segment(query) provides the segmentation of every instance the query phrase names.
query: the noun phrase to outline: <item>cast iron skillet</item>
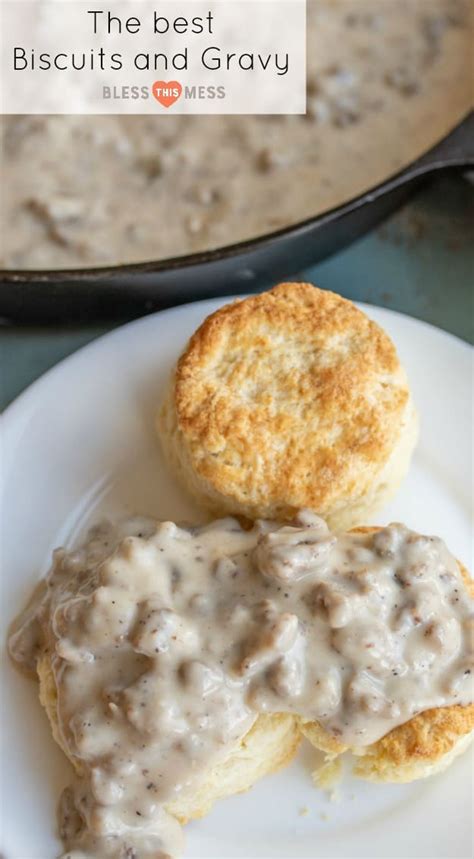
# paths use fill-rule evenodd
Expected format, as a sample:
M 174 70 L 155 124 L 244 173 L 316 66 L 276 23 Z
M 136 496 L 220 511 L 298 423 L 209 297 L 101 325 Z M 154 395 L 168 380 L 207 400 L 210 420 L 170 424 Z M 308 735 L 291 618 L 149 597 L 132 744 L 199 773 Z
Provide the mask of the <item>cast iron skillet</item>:
M 211 251 L 159 261 L 91 269 L 44 271 L 0 271 L 0 316 L 19 322 L 68 322 L 138 315 L 167 306 L 199 298 L 251 291 L 295 274 L 357 239 L 393 211 L 428 177 L 437 171 L 474 167 L 474 112 L 470 112 L 442 141 L 398 174 L 354 199 L 327 212 L 294 225 L 254 239 Z

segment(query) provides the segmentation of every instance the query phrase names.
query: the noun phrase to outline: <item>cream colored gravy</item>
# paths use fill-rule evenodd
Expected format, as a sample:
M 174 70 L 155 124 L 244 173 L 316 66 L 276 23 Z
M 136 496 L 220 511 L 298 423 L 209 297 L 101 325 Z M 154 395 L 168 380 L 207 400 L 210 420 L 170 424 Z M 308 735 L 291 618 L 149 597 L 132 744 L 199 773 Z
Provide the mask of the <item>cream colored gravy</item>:
M 472 104 L 472 6 L 468 0 L 309 0 L 308 5 L 308 95 L 306 116 L 24 116 L 5 117 L 3 124 L 3 164 L 0 267 L 49 269 L 136 262 L 182 255 L 245 240 L 288 225 L 338 205 L 388 177 L 425 151 L 458 122 Z
M 261 520 L 247 531 L 232 517 L 194 528 L 134 519 L 118 528 L 100 527 L 78 552 L 57 551 L 47 580 L 9 641 L 12 658 L 31 667 L 47 652 L 57 690 L 57 703 L 50 704 L 57 718 L 60 742 L 83 773 L 61 799 L 60 828 L 67 859 L 90 857 L 145 859 L 174 855 L 182 849 L 179 826 L 163 808 L 176 797 L 195 788 L 204 773 L 247 733 L 259 714 L 285 712 L 320 722 L 330 734 L 352 747 L 365 747 L 427 708 L 470 702 L 472 694 L 472 608 L 457 563 L 439 538 L 419 535 L 396 523 L 371 534 L 331 534 L 321 518 L 303 511 L 290 526 Z

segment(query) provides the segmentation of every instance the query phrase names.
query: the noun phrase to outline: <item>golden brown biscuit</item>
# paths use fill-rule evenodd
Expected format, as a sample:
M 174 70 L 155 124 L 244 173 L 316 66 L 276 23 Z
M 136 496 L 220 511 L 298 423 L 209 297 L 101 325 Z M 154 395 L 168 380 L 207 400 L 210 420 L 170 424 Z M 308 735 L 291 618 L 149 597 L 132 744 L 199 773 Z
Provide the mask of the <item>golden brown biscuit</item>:
M 346 751 L 350 751 L 358 757 L 353 770 L 358 777 L 372 781 L 407 782 L 432 775 L 445 769 L 457 756 L 465 750 L 473 738 L 474 724 L 474 704 L 467 706 L 455 706 L 427 710 L 394 729 L 371 746 L 364 748 L 349 748 L 327 733 L 319 723 L 300 720 L 300 726 L 303 734 L 313 746 L 324 753 L 326 763 L 330 762 Z M 458 562 L 466 588 L 474 598 L 474 582 L 465 567 Z M 374 532 L 377 528 L 364 527 L 353 529 L 357 532 Z
M 428 710 L 388 734 L 371 747 L 363 750 L 354 767 L 354 773 L 359 777 L 372 781 L 407 782 L 432 775 L 447 768 L 456 757 L 465 750 L 472 741 L 474 725 L 474 705 L 464 707 L 458 706 Z M 353 750 L 353 754 L 360 755 L 359 751 Z
M 357 757 L 353 770 L 355 775 L 366 780 L 403 783 L 430 776 L 447 768 L 457 756 L 463 752 L 472 741 L 474 728 L 474 705 L 432 709 L 422 713 L 396 728 L 376 743 L 366 748 L 350 748 L 343 745 L 325 731 L 319 723 L 299 720 L 302 733 L 316 749 L 324 753 L 324 767 L 348 750 Z
M 337 295 L 303 283 L 287 283 L 266 292 L 226 306 L 209 316 L 194 334 L 179 361 L 157 423 L 165 453 L 197 500 L 218 513 L 226 512 L 249 517 L 291 518 L 299 508 L 311 508 L 324 517 L 332 528 L 342 530 L 366 520 L 392 496 L 406 472 L 417 435 L 417 421 L 406 377 L 391 341 L 384 331 L 350 302 Z

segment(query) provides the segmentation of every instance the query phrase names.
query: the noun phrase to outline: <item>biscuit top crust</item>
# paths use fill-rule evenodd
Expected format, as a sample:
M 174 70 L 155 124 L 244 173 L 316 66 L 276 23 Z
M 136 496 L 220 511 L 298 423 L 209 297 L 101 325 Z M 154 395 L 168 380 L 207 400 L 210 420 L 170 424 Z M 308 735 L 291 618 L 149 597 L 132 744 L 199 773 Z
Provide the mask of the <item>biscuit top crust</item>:
M 258 503 L 261 495 L 269 505 L 283 498 L 287 506 L 306 506 L 316 510 L 326 509 L 332 498 L 363 493 L 389 456 L 398 441 L 409 396 L 407 382 L 391 340 L 382 329 L 345 298 L 305 283 L 282 283 L 271 291 L 229 304 L 208 317 L 192 337 L 177 366 L 175 381 L 175 409 L 180 438 L 195 472 L 219 491 L 244 504 L 249 501 Z

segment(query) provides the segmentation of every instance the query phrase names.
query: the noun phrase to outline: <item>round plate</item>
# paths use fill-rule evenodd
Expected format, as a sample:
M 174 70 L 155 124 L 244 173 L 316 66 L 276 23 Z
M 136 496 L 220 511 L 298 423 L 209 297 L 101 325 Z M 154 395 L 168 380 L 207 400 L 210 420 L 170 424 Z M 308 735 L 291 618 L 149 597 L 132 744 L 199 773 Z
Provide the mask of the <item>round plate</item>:
M 2 543 L 3 566 L 1 612 L 4 631 L 31 591 L 33 584 L 48 568 L 51 550 L 59 544 L 70 546 L 93 521 L 105 514 L 113 516 L 139 513 L 164 518 L 199 518 L 199 512 L 175 483 L 162 460 L 154 432 L 154 414 L 173 363 L 191 333 L 206 315 L 224 303 L 215 299 L 176 308 L 126 325 L 69 357 L 32 386 L 6 411 L 3 420 Z M 374 785 L 346 777 L 334 801 L 312 785 L 310 773 L 316 762 L 312 750 L 305 744 L 293 765 L 277 775 L 263 779 L 250 793 L 217 803 L 209 817 L 187 826 L 187 858 L 216 859 L 275 857 L 294 859 L 330 857 L 405 857 L 469 857 L 471 850 L 470 802 L 471 790 L 470 754 L 463 755 L 444 775 L 407 785 Z M 373 306 L 363 309 L 390 333 L 406 368 L 421 417 L 421 438 L 410 473 L 393 504 L 378 516 L 378 523 L 401 520 L 418 531 L 441 535 L 461 561 L 470 562 L 471 350 L 459 340 L 423 323 Z M 3 851 L 5 859 L 52 859 L 61 849 L 55 835 L 55 810 L 60 791 L 70 778 L 70 768 L 52 740 L 45 715 L 38 702 L 36 684 L 21 677 L 8 662 L 2 642 L 2 753 Z

